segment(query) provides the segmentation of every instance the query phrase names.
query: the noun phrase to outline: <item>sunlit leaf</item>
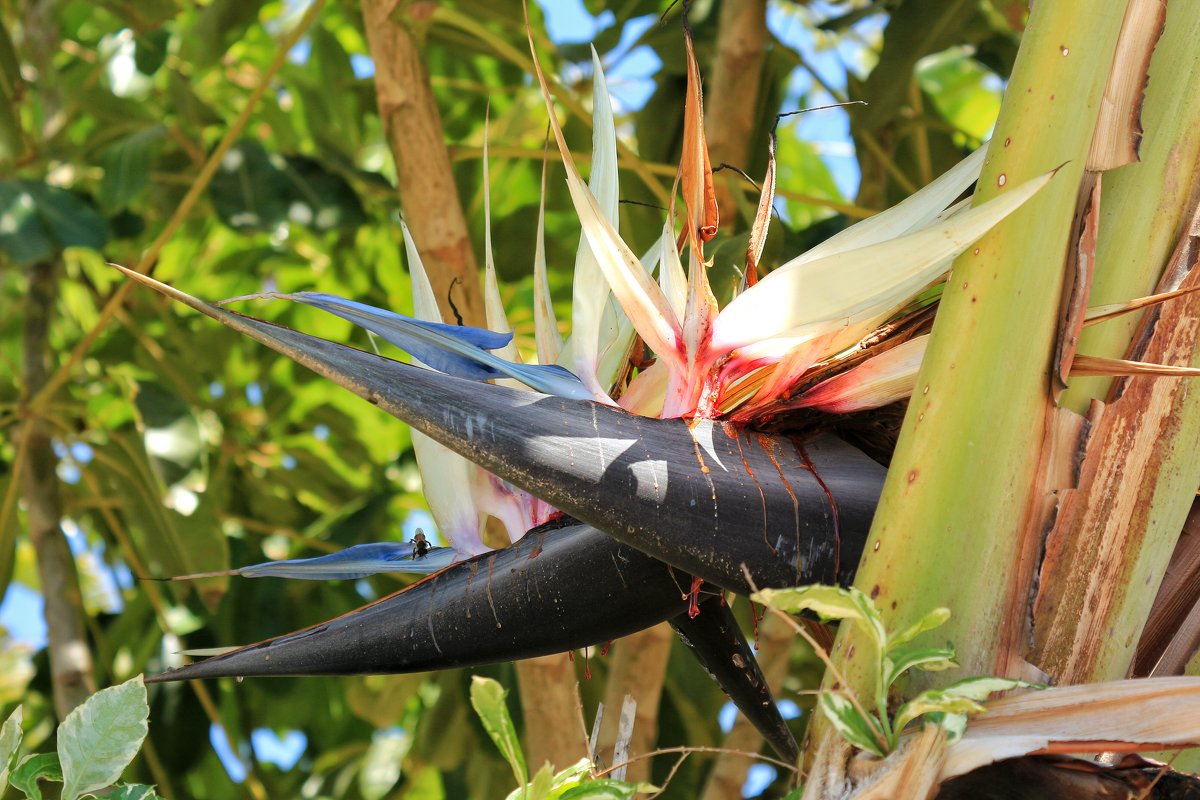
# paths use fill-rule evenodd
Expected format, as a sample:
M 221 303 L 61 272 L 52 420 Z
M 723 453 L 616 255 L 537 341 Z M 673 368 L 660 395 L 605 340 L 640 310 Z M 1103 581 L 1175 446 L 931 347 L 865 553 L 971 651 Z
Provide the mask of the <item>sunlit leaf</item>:
M 23 719 L 23 708 L 19 705 L 10 715 L 0 727 L 0 793 L 4 790 L 8 783 L 11 766 L 19 748 L 23 737 L 22 725 Z
M 834 692 L 823 692 L 820 696 L 818 704 L 823 713 L 843 739 L 858 748 L 882 757 L 885 753 L 879 741 L 878 734 L 871 724 L 866 720 L 846 697 Z
M 471 704 L 479 716 L 484 728 L 510 766 L 518 783 L 522 785 L 526 783 L 528 775 L 524 756 L 504 699 L 507 694 L 496 680 L 479 676 L 473 676 L 470 691 Z
M 62 800 L 73 800 L 114 783 L 137 753 L 148 731 L 149 709 L 142 677 L 138 676 L 120 685 L 99 691 L 71 712 L 59 727 L 57 748 L 63 776 Z
M 11 775 L 11 785 L 25 794 L 27 800 L 42 800 L 43 796 L 38 781 L 57 782 L 62 781 L 62 771 L 57 753 L 46 753 L 26 756 L 17 764 Z

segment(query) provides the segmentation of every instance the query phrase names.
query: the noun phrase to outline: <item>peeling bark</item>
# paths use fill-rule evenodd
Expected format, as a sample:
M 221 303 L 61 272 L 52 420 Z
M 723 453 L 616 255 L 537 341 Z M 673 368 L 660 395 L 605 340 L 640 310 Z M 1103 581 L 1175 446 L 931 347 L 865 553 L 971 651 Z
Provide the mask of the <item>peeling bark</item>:
M 21 477 L 28 522 L 28 531 L 36 556 L 48 635 L 48 645 L 56 713 L 61 720 L 95 691 L 91 654 L 84 629 L 82 600 L 75 563 L 60 525 L 61 510 L 55 457 L 46 424 L 31 415 L 22 425 L 19 435 L 27 439 L 28 457 Z M 56 269 L 52 263 L 41 263 L 29 269 L 29 289 L 24 318 L 24 398 L 35 395 L 46 382 L 48 373 L 48 332 L 56 298 Z
M 397 4 L 388 0 L 363 0 L 362 7 L 368 45 L 376 66 L 374 78 L 379 109 L 396 164 L 397 186 L 405 216 L 445 319 L 455 319 L 449 298 L 467 325 L 486 327 L 484 307 L 477 266 L 452 169 L 439 113 L 414 35 L 396 15 L 422 13 L 423 3 L 397 11 Z
M 1200 479 L 1200 461 L 1195 454 L 1196 437 L 1200 434 L 1200 398 L 1189 379 L 1140 374 L 1117 384 L 1116 397 L 1106 406 L 1089 441 L 1078 489 L 1065 494 L 1056 523 L 1049 537 L 1035 605 L 1035 642 L 1031 658 L 1063 684 L 1124 677 L 1131 664 L 1141 627 L 1150 610 L 1154 595 L 1143 587 L 1160 582 Z M 1162 364 L 1195 363 L 1200 356 L 1200 309 L 1186 299 L 1164 302 L 1133 347 L 1130 357 Z M 1200 282 L 1200 206 L 1165 271 L 1160 289 L 1188 288 Z

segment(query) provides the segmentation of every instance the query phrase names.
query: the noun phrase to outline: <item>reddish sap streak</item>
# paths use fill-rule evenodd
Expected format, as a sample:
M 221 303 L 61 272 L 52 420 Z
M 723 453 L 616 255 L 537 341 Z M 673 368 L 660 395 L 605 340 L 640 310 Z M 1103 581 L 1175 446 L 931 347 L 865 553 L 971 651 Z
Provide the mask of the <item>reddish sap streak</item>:
M 585 676 L 585 680 L 589 681 L 591 680 L 590 663 L 587 647 L 583 650 L 584 658 L 584 663 L 585 667 L 584 672 Z
M 735 431 L 731 436 L 737 447 L 742 463 L 747 474 L 753 481 L 759 494 L 762 506 L 763 524 L 763 536 L 764 542 L 771 551 L 773 555 L 778 555 L 777 549 L 771 545 L 768 537 L 767 506 L 765 499 L 765 494 L 745 456 L 740 438 Z M 722 423 L 722 427 L 726 429 L 727 435 L 729 434 L 729 429 Z
M 573 662 L 574 660 L 574 651 L 570 649 L 567 653 L 569 661 Z
M 796 541 L 796 548 L 797 558 L 800 558 L 801 549 L 798 499 L 775 455 L 775 441 L 761 433 L 756 435 L 760 446 L 766 454 L 779 475 L 782 482 L 791 499 L 793 505 Z
M 835 547 L 834 560 L 834 576 L 835 582 L 841 569 L 840 554 L 840 530 L 839 511 L 837 503 L 831 492 L 815 468 L 802 444 L 796 443 L 797 451 L 804 463 L 825 494 L 830 504 L 832 521 L 834 530 Z
M 700 614 L 699 603 L 700 590 L 703 583 L 703 579 L 693 576 L 692 581 L 691 588 L 688 594 L 688 615 L 690 619 L 694 619 Z
M 600 652 L 601 657 L 607 656 L 608 653 L 614 641 L 610 640 L 604 644 Z

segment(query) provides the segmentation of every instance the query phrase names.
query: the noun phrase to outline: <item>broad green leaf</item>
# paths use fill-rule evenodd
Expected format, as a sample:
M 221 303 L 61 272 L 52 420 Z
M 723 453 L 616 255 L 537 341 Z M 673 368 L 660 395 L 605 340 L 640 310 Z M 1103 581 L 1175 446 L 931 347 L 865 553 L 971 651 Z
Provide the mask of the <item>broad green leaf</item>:
M 273 231 L 288 217 L 290 188 L 288 180 L 258 141 L 248 139 L 233 145 L 225 154 L 208 188 L 213 207 L 222 221 L 235 230 L 244 232 Z
M 857 748 L 882 756 L 886 755 L 882 748 L 876 731 L 873 725 L 861 715 L 848 698 L 841 694 L 833 692 L 823 692 L 819 699 L 819 706 L 832 725 L 845 740 Z
M 949 620 L 951 613 L 949 609 L 944 607 L 938 607 L 925 614 L 919 619 L 901 632 L 890 635 L 888 639 L 889 651 L 910 642 L 918 636 L 924 633 L 939 627 Z
M 158 145 L 165 136 L 165 128 L 161 125 L 155 125 L 122 138 L 103 149 L 99 158 L 104 174 L 99 187 L 97 198 L 102 208 L 111 214 L 125 208 L 149 183 L 152 160 Z
M 958 666 L 953 647 L 935 648 L 902 647 L 893 649 L 884 659 L 884 686 L 889 687 L 902 675 L 910 669 L 917 668 L 927 671 L 941 671 Z
M 483 726 L 511 767 L 519 785 L 523 785 L 528 781 L 525 761 L 514 726 L 505 703 L 506 693 L 498 682 L 492 679 L 473 675 L 470 691 L 471 703 L 481 720 Z
M 554 775 L 551 788 L 557 791 L 549 796 L 553 798 L 558 796 L 560 792 L 581 782 L 593 770 L 595 765 L 588 758 L 584 758 L 574 764 L 560 771 Z
M 816 614 L 823 620 L 852 620 L 873 638 L 882 654 L 886 645 L 887 637 L 880 615 L 869 597 L 856 588 L 845 589 L 833 586 L 813 585 L 783 589 L 764 589 L 752 596 L 753 600 L 789 613 L 796 613 L 807 610 Z
M 897 710 L 894 720 L 894 730 L 899 733 L 913 720 L 925 714 L 938 713 L 956 715 L 965 715 L 983 712 L 985 708 L 981 703 L 968 697 L 954 696 L 941 690 L 927 690 L 903 705 Z
M 98 250 L 105 245 L 109 237 L 107 223 L 90 201 L 73 192 L 53 186 L 32 181 L 22 181 L 33 197 L 38 214 L 46 231 L 58 247 L 85 247 Z
M 226 570 L 229 566 L 228 542 L 219 525 L 212 519 L 203 499 L 200 507 L 188 518 L 165 505 L 166 489 L 147 452 L 143 437 L 129 426 L 111 433 L 108 445 L 97 450 L 97 470 L 110 494 L 120 501 L 125 523 L 147 569 L 155 576 L 173 576 Z M 210 609 L 215 609 L 228 583 L 228 578 L 212 578 L 193 586 Z M 200 525 L 207 518 L 209 523 Z
M 1039 689 L 1046 689 L 1045 684 L 1005 678 L 981 676 L 962 679 L 942 689 L 947 695 L 983 701 L 987 699 L 993 693 L 1021 688 Z
M 56 250 L 56 244 L 37 213 L 35 198 L 23 181 L 0 181 L 0 250 L 15 264 L 27 264 L 46 259 Z
M 610 779 L 599 779 L 592 781 L 586 781 L 558 795 L 559 800 L 628 800 L 636 795 L 641 789 L 636 785 Z
M 1021 206 L 1048 183 L 1056 173 L 1050 172 L 1012 189 L 987 202 L 915 231 L 895 238 L 806 261 L 796 260 L 774 271 L 732 301 L 720 314 L 713 326 L 713 347 L 721 353 L 770 338 L 786 335 L 806 339 L 857 326 L 909 298 L 946 271 L 952 259 Z
M 286 181 L 287 192 L 284 198 L 287 205 L 287 220 L 319 232 L 353 229 L 365 223 L 367 218 L 358 195 L 347 181 L 339 175 L 330 171 L 314 159 L 295 155 L 284 157 L 279 168 Z
M 0 727 L 0 795 L 8 783 L 11 766 L 19 748 L 23 737 L 22 723 L 23 719 L 23 708 L 19 705 Z
M 149 711 L 145 687 L 139 675 L 121 685 L 101 690 L 71 712 L 59 727 L 57 748 L 63 775 L 63 800 L 76 800 L 81 796 L 113 784 L 136 755 L 147 732 Z
M 519 787 L 509 793 L 506 800 L 547 800 L 554 785 L 554 775 L 550 763 L 544 763 L 535 774 L 530 782 L 524 786 Z
M 155 787 L 142 784 L 125 784 L 110 792 L 103 795 L 104 800 L 159 800 L 159 796 L 155 790 Z
M 42 800 L 43 795 L 38 784 L 38 780 L 53 781 L 62 781 L 62 771 L 57 753 L 47 753 L 27 756 L 21 760 L 12 772 L 10 780 L 12 786 L 25 794 L 29 800 Z

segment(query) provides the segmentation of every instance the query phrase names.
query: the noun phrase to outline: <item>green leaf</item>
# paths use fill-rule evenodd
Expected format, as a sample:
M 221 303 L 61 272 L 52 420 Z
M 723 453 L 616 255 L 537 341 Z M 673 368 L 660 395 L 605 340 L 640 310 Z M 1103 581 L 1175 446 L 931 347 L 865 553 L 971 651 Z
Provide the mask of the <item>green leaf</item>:
M 890 635 L 888 639 L 888 651 L 907 643 L 924 633 L 939 627 L 949 620 L 951 613 L 949 609 L 944 607 L 940 607 L 932 610 L 901 632 Z
M 956 697 L 963 697 L 980 701 L 986 700 L 993 693 L 1021 688 L 1042 689 L 1047 688 L 1045 684 L 1005 678 L 982 676 L 977 676 L 958 681 L 944 688 L 946 694 Z
M 505 701 L 506 693 L 498 682 L 492 679 L 473 675 L 470 691 L 471 703 L 481 720 L 483 726 L 510 766 L 519 785 L 525 785 L 528 779 L 526 763 L 510 716 Z
M 848 742 L 858 748 L 882 757 L 886 755 L 881 746 L 874 725 L 862 716 L 847 697 L 841 694 L 833 692 L 823 692 L 819 699 L 819 706 L 827 718 L 842 737 Z
M 561 789 L 578 783 L 592 771 L 594 766 L 590 759 L 584 757 L 574 764 L 560 771 L 554 775 L 552 786 L 555 789 Z
M 506 800 L 547 800 L 553 787 L 555 777 L 550 763 L 544 763 L 528 784 L 518 787 L 507 796 Z
M 167 491 L 147 451 L 145 439 L 131 427 L 127 426 L 111 434 L 108 445 L 97 451 L 97 470 L 111 495 L 119 500 L 134 543 L 151 574 L 157 576 L 180 575 L 223 570 L 229 567 L 228 540 L 212 515 L 207 491 L 193 515 L 186 517 L 163 504 Z M 194 589 L 211 610 L 215 610 L 228 584 L 228 578 L 219 577 L 180 585 L 181 595 Z
M 23 738 L 23 731 L 21 726 L 23 719 L 23 708 L 18 706 L 0 728 L 0 796 L 8 783 L 11 765 Z
M 208 192 L 218 216 L 229 227 L 242 232 L 273 231 L 287 218 L 289 187 L 288 182 L 261 144 L 253 140 L 244 140 L 232 146 L 224 156 L 209 186 Z
M 50 237 L 59 247 L 83 247 L 99 250 L 108 242 L 108 224 L 91 202 L 72 192 L 46 184 L 30 181 L 23 181 L 24 186 L 33 197 L 39 218 Z
M 62 772 L 57 754 L 53 753 L 30 755 L 21 760 L 11 775 L 11 783 L 13 787 L 24 793 L 29 800 L 42 800 L 41 790 L 38 784 L 38 780 L 55 781 L 62 781 Z
M 159 796 L 153 786 L 141 784 L 127 784 L 119 787 L 112 792 L 105 794 L 103 800 L 159 800 Z
M 123 209 L 149 184 L 151 165 L 156 148 L 165 135 L 165 128 L 159 124 L 122 138 L 105 147 L 98 158 L 105 174 L 100 183 L 97 198 L 102 208 L 111 214 Z
M 122 684 L 100 691 L 70 713 L 58 729 L 58 755 L 62 766 L 63 784 L 62 800 L 75 800 L 85 794 L 108 786 L 115 782 L 137 753 L 147 733 L 149 712 L 146 691 L 140 675 Z
M 930 648 L 910 647 L 894 649 L 884 660 L 884 686 L 889 687 L 905 672 L 916 667 L 925 671 L 940 671 L 958 666 L 954 648 L 949 646 L 942 648 Z
M 135 65 L 138 71 L 148 76 L 153 75 L 163 64 L 167 56 L 170 39 L 170 31 L 164 28 L 154 29 L 135 37 Z
M 979 702 L 967 697 L 957 697 L 940 690 L 927 690 L 903 705 L 897 710 L 894 721 L 894 730 L 899 733 L 913 720 L 925 714 L 938 713 L 957 715 L 964 715 L 982 712 L 986 708 Z
M 610 779 L 599 779 L 592 781 L 586 781 L 558 795 L 558 800 L 627 800 L 635 796 L 640 790 L 640 786 Z
M 813 585 L 786 589 L 764 589 L 752 596 L 753 600 L 789 613 L 796 613 L 807 610 L 817 614 L 823 621 L 836 620 L 851 620 L 872 637 L 882 653 L 887 643 L 887 635 L 879 613 L 871 599 L 856 588 L 844 589 L 832 586 Z
M 37 212 L 34 196 L 27 188 L 24 181 L 0 181 L 0 250 L 13 262 L 20 265 L 33 263 L 48 258 L 55 251 L 55 244 Z
M 299 156 L 289 156 L 284 161 L 282 172 L 290 185 L 289 201 L 287 211 L 288 220 L 318 231 L 325 231 L 354 228 L 365 223 L 367 219 L 360 200 L 350 184 L 312 159 Z

